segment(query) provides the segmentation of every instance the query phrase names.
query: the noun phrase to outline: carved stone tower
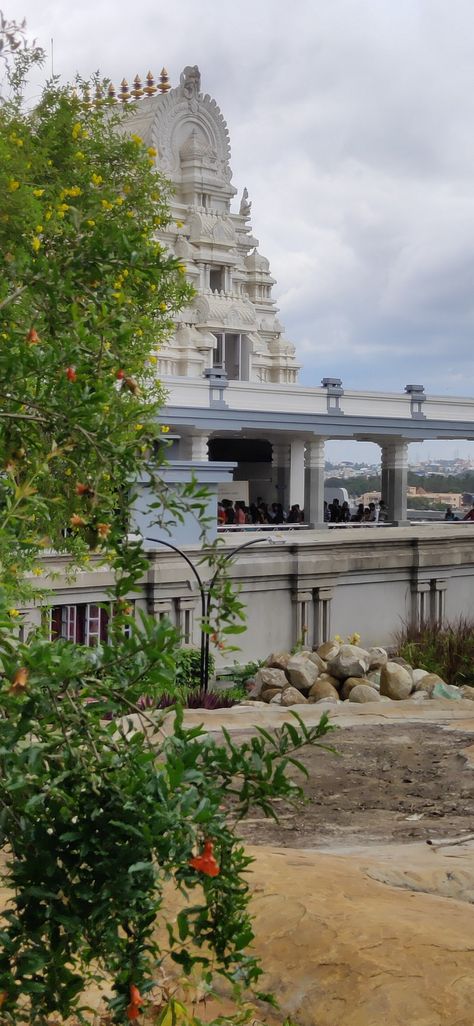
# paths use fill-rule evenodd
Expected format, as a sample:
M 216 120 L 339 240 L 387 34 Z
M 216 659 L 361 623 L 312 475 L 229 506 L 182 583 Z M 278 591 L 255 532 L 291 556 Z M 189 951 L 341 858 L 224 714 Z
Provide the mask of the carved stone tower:
M 185 267 L 187 277 L 197 291 L 194 300 L 181 314 L 173 338 L 159 350 L 157 368 L 159 376 L 200 376 L 212 366 L 223 367 L 229 379 L 295 384 L 298 372 L 292 344 L 285 340 L 272 295 L 274 280 L 270 274 L 269 261 L 257 252 L 258 240 L 253 237 L 250 221 L 251 204 L 245 188 L 238 212 L 231 211 L 231 202 L 237 193 L 231 182 L 229 133 L 220 109 L 211 97 L 200 92 L 200 71 L 195 66 L 184 68 L 177 88 L 136 102 L 126 128 L 136 133 L 157 150 L 156 165 L 172 182 L 175 189 L 171 204 L 173 223 L 158 236 Z

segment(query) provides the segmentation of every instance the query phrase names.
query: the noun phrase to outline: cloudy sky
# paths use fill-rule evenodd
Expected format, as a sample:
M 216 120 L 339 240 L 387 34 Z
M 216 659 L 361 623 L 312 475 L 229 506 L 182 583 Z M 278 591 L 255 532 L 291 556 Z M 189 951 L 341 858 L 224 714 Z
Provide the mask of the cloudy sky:
M 240 192 L 246 184 L 252 201 L 253 229 L 278 281 L 276 292 L 287 335 L 296 345 L 304 383 L 318 384 L 323 376 L 340 376 L 347 387 L 402 391 L 407 382 L 423 383 L 429 393 L 473 394 L 474 268 L 474 5 L 471 0 L 295 0 L 292 4 L 278 0 L 178 0 L 142 0 L 137 4 L 116 0 L 4 0 L 4 14 L 17 18 L 26 16 L 31 34 L 49 51 L 54 38 L 54 71 L 69 80 L 77 70 L 85 78 L 98 69 L 115 82 L 167 66 L 173 85 L 186 64 L 200 65 L 203 90 L 216 98 L 230 127 L 234 183 Z M 474 449 L 452 445 L 466 455 Z

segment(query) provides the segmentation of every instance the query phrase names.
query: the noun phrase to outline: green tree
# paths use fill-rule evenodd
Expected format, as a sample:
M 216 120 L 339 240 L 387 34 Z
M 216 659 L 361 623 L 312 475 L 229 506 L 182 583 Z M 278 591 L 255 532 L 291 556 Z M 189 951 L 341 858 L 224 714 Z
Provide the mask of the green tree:
M 126 594 L 146 566 L 140 544 L 127 542 L 127 525 L 135 480 L 148 474 L 155 490 L 157 507 L 172 502 L 161 481 L 156 453 L 160 435 L 157 417 L 162 394 L 153 372 L 153 357 L 179 306 L 190 296 L 182 270 L 155 239 L 156 229 L 166 224 L 168 185 L 155 171 L 153 153 L 120 131 L 120 117 L 106 107 L 92 108 L 53 81 L 33 111 L 25 111 L 22 100 L 24 75 L 41 54 L 22 45 L 21 28 L 2 20 L 0 35 L 9 64 L 10 93 L 0 106 L 0 365 L 0 468 L 0 847 L 7 859 L 4 880 L 12 895 L 0 927 L 0 1008 L 4 1023 L 45 1024 L 53 1011 L 65 1018 L 75 1009 L 88 1019 L 82 995 L 89 978 L 105 975 L 112 985 L 111 1012 L 116 1023 L 140 1017 L 160 970 L 170 962 L 187 975 L 198 966 L 211 989 L 214 969 L 240 989 L 257 984 L 261 968 L 247 950 L 253 935 L 248 909 L 247 858 L 222 805 L 223 794 L 232 798 L 234 822 L 254 803 L 271 816 L 273 796 L 302 797 L 285 771 L 300 746 L 317 742 L 329 730 L 326 718 L 313 731 L 289 722 L 272 736 L 263 731 L 240 747 L 227 734 L 219 744 L 200 729 L 186 730 L 178 708 L 174 727 L 152 708 L 174 685 L 178 639 L 168 624 L 144 616 L 136 623 L 127 610 Z M 89 650 L 62 640 L 53 644 L 39 633 L 19 643 L 14 604 L 26 594 L 25 572 L 41 573 L 40 555 L 45 546 L 68 553 L 80 565 L 93 548 L 116 569 L 115 615 L 107 644 Z M 171 879 L 182 889 L 184 905 L 175 927 L 169 923 L 167 944 L 156 939 L 165 882 Z M 159 1022 L 200 1022 L 173 998 L 164 1001 Z M 230 620 L 239 607 L 225 588 L 225 616 Z M 201 497 L 191 490 L 179 499 L 200 510 Z

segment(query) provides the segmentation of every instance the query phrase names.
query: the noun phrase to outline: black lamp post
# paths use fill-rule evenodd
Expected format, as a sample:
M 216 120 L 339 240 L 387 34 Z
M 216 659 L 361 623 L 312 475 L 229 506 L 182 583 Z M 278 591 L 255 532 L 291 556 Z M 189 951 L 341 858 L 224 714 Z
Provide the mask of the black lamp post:
M 190 568 L 197 582 L 200 594 L 201 602 L 200 675 L 200 688 L 206 693 L 208 689 L 209 677 L 209 646 L 210 640 L 209 631 L 204 628 L 209 626 L 209 621 L 213 587 L 224 565 L 228 563 L 237 553 L 249 547 L 262 542 L 269 542 L 267 537 L 253 539 L 233 549 L 225 555 L 220 565 L 207 583 L 203 581 L 196 567 L 184 551 L 174 544 L 162 539 L 147 537 L 147 541 L 167 547 L 182 557 Z

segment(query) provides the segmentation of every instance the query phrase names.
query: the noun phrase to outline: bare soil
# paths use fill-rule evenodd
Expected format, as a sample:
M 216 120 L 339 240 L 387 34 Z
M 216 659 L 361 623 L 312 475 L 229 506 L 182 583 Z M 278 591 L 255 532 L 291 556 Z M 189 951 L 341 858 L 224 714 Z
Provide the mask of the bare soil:
M 349 727 L 329 736 L 329 743 L 339 752 L 337 756 L 314 747 L 303 748 L 300 759 L 310 775 L 303 784 L 307 801 L 295 809 L 280 800 L 276 806 L 279 823 L 264 819 L 259 811 L 252 812 L 239 826 L 239 833 L 248 843 L 276 845 L 280 847 L 305 848 L 349 847 L 394 841 L 400 843 L 457 836 L 474 832 L 474 769 L 469 767 L 461 753 L 474 743 L 472 735 L 458 731 L 447 731 L 435 725 L 400 724 Z

